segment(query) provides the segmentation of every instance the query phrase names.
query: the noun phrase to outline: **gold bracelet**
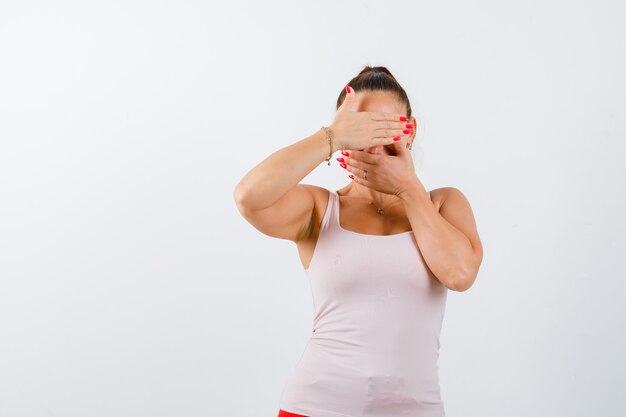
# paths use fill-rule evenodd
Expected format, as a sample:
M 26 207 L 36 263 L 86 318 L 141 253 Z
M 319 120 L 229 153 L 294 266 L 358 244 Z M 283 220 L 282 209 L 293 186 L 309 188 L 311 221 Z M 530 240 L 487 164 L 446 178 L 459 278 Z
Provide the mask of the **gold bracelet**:
M 330 161 L 332 154 L 332 131 L 331 129 L 324 126 L 320 127 L 325 131 L 329 145 L 330 150 L 329 151 L 329 157 L 324 160 L 327 161 L 329 166 L 330 166 Z

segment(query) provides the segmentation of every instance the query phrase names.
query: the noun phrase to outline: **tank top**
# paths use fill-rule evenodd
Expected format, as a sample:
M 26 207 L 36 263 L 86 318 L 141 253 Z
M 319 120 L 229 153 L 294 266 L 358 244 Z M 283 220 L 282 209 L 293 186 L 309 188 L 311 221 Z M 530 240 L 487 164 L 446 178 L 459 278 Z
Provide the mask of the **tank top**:
M 289 375 L 278 404 L 282 410 L 313 417 L 444 417 L 445 412 L 439 386 L 438 365 L 440 342 L 439 338 L 446 305 L 447 289 L 432 273 L 422 257 L 413 231 L 390 235 L 368 235 L 341 228 L 339 197 L 336 191 L 330 191 L 326 210 L 323 216 L 317 241 L 309 267 L 305 271 L 310 283 L 314 311 L 311 335 L 299 360 Z

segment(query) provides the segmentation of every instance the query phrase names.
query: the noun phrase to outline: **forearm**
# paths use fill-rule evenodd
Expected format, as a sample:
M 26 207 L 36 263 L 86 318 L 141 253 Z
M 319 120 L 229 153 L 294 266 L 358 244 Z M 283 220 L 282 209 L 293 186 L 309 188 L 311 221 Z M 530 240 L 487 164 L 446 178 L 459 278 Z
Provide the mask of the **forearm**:
M 444 219 L 437 211 L 430 199 L 427 192 L 416 176 L 411 187 L 400 196 L 405 208 L 421 253 L 428 266 L 433 273 L 447 288 L 455 290 L 456 284 L 462 280 L 466 273 L 471 268 L 468 263 L 472 258 L 472 247 L 468 238 L 461 232 Z
M 320 129 L 315 133 L 295 143 L 278 150 L 266 158 L 247 173 L 238 184 L 235 190 L 235 198 L 243 205 L 252 210 L 259 210 L 270 206 L 278 200 L 290 189 L 297 184 L 323 161 L 328 157 L 331 150 L 324 130 Z M 337 144 L 333 141 L 333 154 L 337 149 Z

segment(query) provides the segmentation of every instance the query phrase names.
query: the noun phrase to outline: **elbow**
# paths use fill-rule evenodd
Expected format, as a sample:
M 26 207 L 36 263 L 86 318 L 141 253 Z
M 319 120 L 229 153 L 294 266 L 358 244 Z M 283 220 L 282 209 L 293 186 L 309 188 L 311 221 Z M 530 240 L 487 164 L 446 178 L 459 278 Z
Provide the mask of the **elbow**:
M 466 291 L 472 287 L 477 277 L 480 266 L 482 262 L 482 249 L 471 261 L 458 270 L 451 282 L 450 288 L 455 291 L 462 292 Z
M 240 181 L 234 189 L 232 195 L 235 203 L 239 211 L 242 213 L 247 210 L 248 204 L 248 196 L 247 187 Z
M 468 291 L 467 290 L 472 287 L 477 277 L 477 269 L 476 271 L 460 273 L 453 279 L 451 281 L 449 288 L 455 291 L 460 292 Z
M 449 289 L 450 289 L 457 292 L 463 292 L 467 290 L 473 285 L 473 281 L 471 280 L 463 279 L 465 280 L 458 279 L 453 281 L 449 287 Z

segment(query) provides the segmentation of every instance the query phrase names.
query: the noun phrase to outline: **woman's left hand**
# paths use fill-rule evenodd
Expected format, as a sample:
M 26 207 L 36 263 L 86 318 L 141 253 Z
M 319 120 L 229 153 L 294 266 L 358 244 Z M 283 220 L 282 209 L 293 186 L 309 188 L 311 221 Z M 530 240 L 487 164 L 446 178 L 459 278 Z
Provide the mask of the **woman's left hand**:
M 343 167 L 354 175 L 353 181 L 365 186 L 384 193 L 399 196 L 413 185 L 417 179 L 412 158 L 403 140 L 402 142 L 392 143 L 397 155 L 378 154 L 374 154 L 361 150 L 348 150 L 349 156 L 342 155 L 338 160 L 347 166 Z

